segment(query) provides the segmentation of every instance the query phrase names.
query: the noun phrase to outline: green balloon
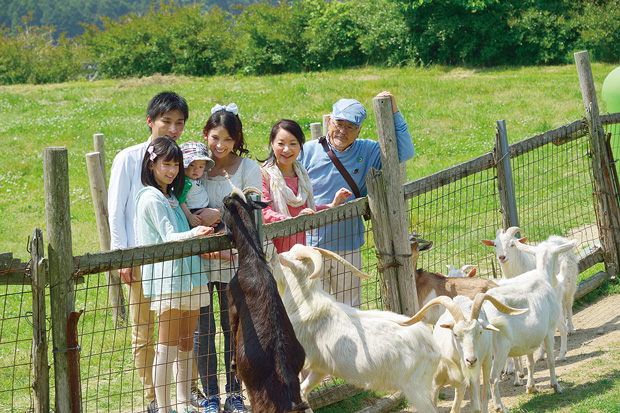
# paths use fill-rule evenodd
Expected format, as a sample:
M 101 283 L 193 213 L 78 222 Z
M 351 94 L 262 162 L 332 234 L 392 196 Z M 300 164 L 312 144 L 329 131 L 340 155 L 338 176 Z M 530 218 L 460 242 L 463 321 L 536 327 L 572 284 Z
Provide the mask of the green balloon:
M 611 72 L 610 72 L 604 81 L 602 88 L 602 99 L 607 105 L 607 111 L 610 113 L 620 112 L 620 67 L 618 67 Z

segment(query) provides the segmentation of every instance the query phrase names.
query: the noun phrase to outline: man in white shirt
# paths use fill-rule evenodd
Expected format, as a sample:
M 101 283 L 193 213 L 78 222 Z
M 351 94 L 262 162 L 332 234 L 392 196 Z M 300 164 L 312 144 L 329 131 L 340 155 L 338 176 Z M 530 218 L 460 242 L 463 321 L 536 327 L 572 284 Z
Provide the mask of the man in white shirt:
M 166 136 L 177 142 L 182 133 L 188 116 L 188 107 L 185 99 L 173 92 L 161 92 L 150 100 L 147 110 L 146 122 L 151 130 L 151 136 L 144 142 L 124 149 L 114 158 L 110 175 L 108 198 L 109 223 L 111 234 L 111 250 L 136 246 L 135 196 L 143 187 L 141 180 L 141 165 L 147 147 L 151 140 L 157 137 Z M 150 298 L 145 298 L 142 291 L 140 267 L 136 266 L 132 268 L 124 268 L 119 270 L 120 277 L 127 286 L 129 294 L 129 305 L 132 330 L 132 351 L 136 367 L 143 386 L 148 413 L 157 413 L 152 376 L 152 369 L 155 352 L 153 335 L 154 331 L 154 313 L 150 309 Z

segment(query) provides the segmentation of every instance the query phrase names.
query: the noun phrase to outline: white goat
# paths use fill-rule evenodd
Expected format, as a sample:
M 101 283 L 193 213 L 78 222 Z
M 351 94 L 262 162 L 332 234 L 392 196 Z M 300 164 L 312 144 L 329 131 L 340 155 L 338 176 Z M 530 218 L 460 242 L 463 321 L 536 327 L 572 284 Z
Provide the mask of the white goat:
M 446 276 L 446 277 L 453 278 L 461 278 L 474 277 L 476 273 L 476 269 L 475 265 L 464 265 L 460 268 L 455 268 L 454 264 L 450 264 L 446 267 L 450 270 Z
M 434 387 L 435 403 L 437 403 L 440 389 L 447 384 L 456 389 L 451 413 L 458 413 L 464 396 L 465 387 L 469 388 L 472 409 L 474 413 L 487 412 L 490 376 L 492 364 L 492 331 L 500 331 L 489 323 L 486 315 L 479 305 L 477 309 L 478 313 L 473 312 L 473 301 L 467 297 L 459 296 L 452 298 L 445 296 L 440 296 L 430 301 L 410 320 L 402 325 L 409 325 L 421 320 L 432 305 L 442 305 L 447 309 L 439 319 L 433 331 L 433 336 L 438 345 L 444 358 L 451 359 L 456 365 L 460 366 L 463 380 L 453 379 L 448 372 L 441 369 L 441 362 L 434 378 Z M 513 315 L 519 315 L 525 313 L 529 309 L 516 309 L 508 307 L 486 294 L 483 299 L 489 300 L 502 312 Z M 482 371 L 483 381 L 482 397 L 480 397 L 480 377 Z
M 558 326 L 561 341 L 560 350 L 557 359 L 561 361 L 566 361 L 567 343 L 567 334 L 571 334 L 575 331 L 572 319 L 572 310 L 578 279 L 578 261 L 572 250 L 558 255 L 558 265 L 554 268 L 553 279 L 553 284 L 562 307 L 562 317 Z M 526 238 L 517 239 L 514 235 L 522 230 L 517 227 L 511 227 L 504 232 L 501 228 L 497 231 L 495 240 L 482 240 L 483 244 L 495 247 L 497 256 L 502 270 L 503 277 L 507 279 L 515 277 L 536 267 L 536 260 L 534 256 L 518 249 L 516 245 L 525 243 Z M 546 241 L 560 245 L 570 242 L 567 238 L 555 235 L 551 235 Z M 538 357 L 539 361 L 544 359 L 544 351 L 541 347 Z
M 408 317 L 388 311 L 372 310 L 362 311 L 340 303 L 322 289 L 320 279 L 323 269 L 323 257 L 340 261 L 356 275 L 362 278 L 369 278 L 339 256 L 329 251 L 296 244 L 291 250 L 279 255 L 280 266 L 272 259 L 273 272 L 286 309 L 296 334 L 306 353 L 306 367 L 311 371 L 301 385 L 302 398 L 307 401 L 307 395 L 327 374 L 339 377 L 352 384 L 380 391 L 401 390 L 410 402 L 421 412 L 437 412 L 432 395 L 433 376 L 440 360 L 440 353 L 432 337 L 430 328 L 422 322 L 407 328 L 397 323 L 408 321 Z
M 491 324 L 501 330 L 493 334 L 493 365 L 491 373 L 491 385 L 495 409 L 508 412 L 501 403 L 498 384 L 502 369 L 508 357 L 516 357 L 527 355 L 528 369 L 527 392 L 536 392 L 533 374 L 534 363 L 533 352 L 543 343 L 548 354 L 553 354 L 553 340 L 560 316 L 560 305 L 552 286 L 553 270 L 558 255 L 574 248 L 574 240 L 560 246 L 554 243 L 545 241 L 534 247 L 519 243 L 516 247 L 524 251 L 535 252 L 536 258 L 536 268 L 511 279 L 503 279 L 499 281 L 500 286 L 489 290 L 486 294 L 490 295 L 506 305 L 517 308 L 530 308 L 527 314 L 509 317 L 501 313 L 492 305 L 485 303 L 484 309 Z M 558 393 L 563 392 L 555 374 L 555 361 L 553 357 L 547 357 L 551 387 Z M 481 295 L 474 300 L 474 310 L 481 305 Z

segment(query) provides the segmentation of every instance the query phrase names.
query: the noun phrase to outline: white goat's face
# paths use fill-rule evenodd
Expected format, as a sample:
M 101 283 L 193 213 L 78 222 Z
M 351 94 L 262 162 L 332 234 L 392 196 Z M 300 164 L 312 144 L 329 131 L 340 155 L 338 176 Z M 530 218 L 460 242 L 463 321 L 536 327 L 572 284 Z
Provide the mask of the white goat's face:
M 518 254 L 516 247 L 516 243 L 525 243 L 526 238 L 517 239 L 512 235 L 507 234 L 501 228 L 497 231 L 495 240 L 482 240 L 483 244 L 494 247 L 496 251 L 496 255 L 499 261 L 503 264 L 507 263 L 514 254 Z
M 477 320 L 472 321 L 461 321 L 454 324 L 442 324 L 441 327 L 452 329 L 452 339 L 455 347 L 461 356 L 461 359 L 465 366 L 469 368 L 474 368 L 478 361 L 478 355 L 477 351 L 484 329 Z

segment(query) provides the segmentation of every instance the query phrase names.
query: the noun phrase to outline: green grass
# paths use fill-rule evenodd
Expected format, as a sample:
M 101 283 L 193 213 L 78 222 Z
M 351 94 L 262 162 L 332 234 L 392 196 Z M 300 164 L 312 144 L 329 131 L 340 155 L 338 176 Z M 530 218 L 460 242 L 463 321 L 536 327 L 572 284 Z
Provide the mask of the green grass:
M 17 258 L 27 259 L 26 243 L 35 226 L 46 230 L 43 182 L 42 152 L 44 147 L 65 146 L 69 153 L 71 208 L 74 256 L 99 249 L 84 155 L 93 151 L 92 134 L 105 134 L 108 172 L 114 155 L 123 148 L 145 140 L 149 134 L 145 121 L 145 110 L 149 99 L 163 89 L 174 89 L 189 101 L 190 115 L 182 141 L 201 139 L 201 130 L 213 104 L 233 102 L 238 103 L 251 154 L 257 158 L 267 155 L 268 133 L 274 122 L 283 117 L 297 120 L 309 136 L 309 123 L 320 122 L 322 115 L 330 112 L 332 103 L 344 96 L 357 98 L 367 106 L 370 115 L 361 132 L 361 138 L 375 138 L 372 98 L 383 89 L 393 92 L 409 126 L 416 148 L 416 157 L 408 163 L 408 179 L 418 178 L 475 157 L 493 149 L 496 120 L 506 119 L 509 140 L 513 142 L 581 118 L 584 113 L 575 66 L 563 66 L 477 70 L 444 67 L 392 69 L 365 68 L 342 71 L 257 77 L 215 77 L 211 78 L 155 77 L 114 81 L 81 82 L 42 86 L 0 86 L 0 134 L 6 149 L 0 153 L 0 203 L 3 213 L 0 217 L 0 251 L 14 253 Z M 606 75 L 614 68 L 610 65 L 594 64 L 593 71 L 598 90 Z
M 30 257 L 25 244 L 35 227 L 46 228 L 43 182 L 43 147 L 66 146 L 69 156 L 72 238 L 74 255 L 97 251 L 99 247 L 84 155 L 93 151 L 92 134 L 105 134 L 108 172 L 114 155 L 123 148 L 143 141 L 150 135 L 145 123 L 145 109 L 149 99 L 162 90 L 172 89 L 186 98 L 190 106 L 190 117 L 181 141 L 202 139 L 201 131 L 212 104 L 237 102 L 250 152 L 257 159 L 267 155 L 268 134 L 274 122 L 283 117 L 298 120 L 309 138 L 309 123 L 320 121 L 339 97 L 355 97 L 366 105 L 369 115 L 361 134 L 362 138 L 375 138 L 372 99 L 381 90 L 391 90 L 409 125 L 416 149 L 416 157 L 408 163 L 408 179 L 419 178 L 493 150 L 496 120 L 505 119 L 511 143 L 579 119 L 585 116 L 575 66 L 568 66 L 474 70 L 445 67 L 392 69 L 363 68 L 343 71 L 259 77 L 215 77 L 207 79 L 157 76 L 148 78 L 113 81 L 82 82 L 42 86 L 0 86 L 0 134 L 6 149 L 0 153 L 0 252 L 13 252 L 16 257 L 26 260 Z M 140 384 L 132 366 L 128 329 L 114 330 L 109 312 L 93 311 L 106 306 L 103 276 L 88 276 L 88 285 L 78 288 L 76 309 L 87 309 L 79 325 L 82 344 L 82 378 L 88 385 L 89 411 L 141 406 Z M 475 237 L 493 237 L 489 228 L 497 228 L 497 206 L 487 192 L 475 193 L 465 192 L 450 198 L 434 199 L 428 210 L 413 208 L 411 221 L 420 223 L 420 229 L 435 236 L 437 256 L 452 256 L 455 264 L 468 263 L 487 253 L 475 238 L 476 247 L 450 246 L 444 241 L 476 228 Z M 0 294 L 0 303 L 5 315 L 14 313 L 15 318 L 5 322 L 0 339 L 0 366 L 18 366 L 9 374 L 0 374 L 0 387 L 27 389 L 30 380 L 28 375 L 30 326 L 25 322 L 31 301 L 26 288 L 10 287 Z M 566 211 L 562 222 L 534 222 L 535 231 L 564 231 L 592 221 L 587 217 Z M 0 393 L 0 409 L 22 411 L 28 408 L 30 401 L 25 390 L 15 393 Z M 364 267 L 373 275 L 377 275 L 372 237 L 369 233 L 367 247 L 363 252 Z M 534 173 L 549 175 L 552 186 L 562 193 L 570 192 L 557 173 L 538 166 Z M 536 211 L 527 210 L 541 195 L 527 192 L 519 201 L 524 209 L 524 219 L 536 219 Z M 486 211 L 479 223 L 454 220 L 445 211 L 467 215 L 480 209 Z M 592 67 L 597 90 L 614 66 L 596 64 Z M 376 287 L 365 292 L 364 301 L 378 302 L 380 290 Z M 515 182 L 528 186 L 527 176 L 516 175 Z M 591 199 L 578 201 L 580 208 L 591 208 Z M 488 253 L 485 265 L 490 268 L 493 257 Z M 560 197 L 556 202 L 563 204 L 567 201 Z M 344 412 L 356 407 L 340 407 Z M 599 101 L 602 113 L 606 106 Z

